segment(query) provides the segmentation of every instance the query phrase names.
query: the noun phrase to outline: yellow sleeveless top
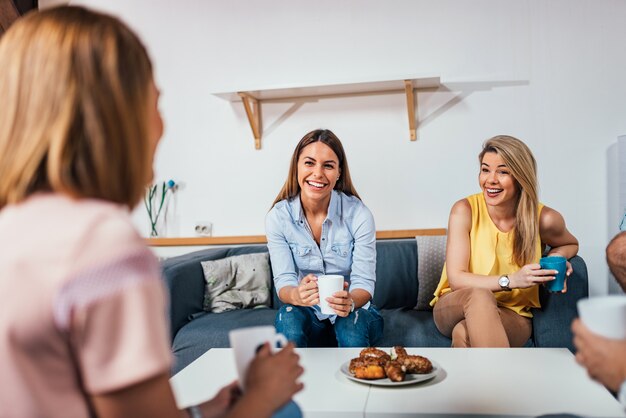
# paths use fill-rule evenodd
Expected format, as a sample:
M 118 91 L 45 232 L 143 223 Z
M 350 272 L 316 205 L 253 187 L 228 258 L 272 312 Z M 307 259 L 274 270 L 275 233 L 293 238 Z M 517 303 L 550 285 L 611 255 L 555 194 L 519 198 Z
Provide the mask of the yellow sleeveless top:
M 489 216 L 483 193 L 478 193 L 467 198 L 471 208 L 472 216 L 472 224 L 470 234 L 470 249 L 469 272 L 482 275 L 503 275 L 513 273 L 521 268 L 511 258 L 513 251 L 513 230 L 506 233 L 499 231 Z M 528 288 L 494 292 L 499 306 L 508 308 L 525 317 L 532 317 L 531 308 L 540 308 L 538 286 Z M 441 278 L 430 305 L 434 306 L 440 296 L 451 291 L 448 280 L 445 263 Z M 540 238 L 535 245 L 535 257 L 533 262 L 538 262 L 541 256 L 541 247 Z M 539 203 L 538 217 L 544 205 Z

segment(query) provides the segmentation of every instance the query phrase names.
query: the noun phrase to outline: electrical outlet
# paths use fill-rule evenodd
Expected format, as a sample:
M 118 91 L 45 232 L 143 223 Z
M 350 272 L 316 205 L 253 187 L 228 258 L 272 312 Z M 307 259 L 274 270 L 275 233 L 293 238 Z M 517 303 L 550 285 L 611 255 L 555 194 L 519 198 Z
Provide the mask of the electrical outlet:
M 198 221 L 195 226 L 194 229 L 197 235 L 202 236 L 211 236 L 212 234 L 212 224 L 211 222 L 203 221 Z

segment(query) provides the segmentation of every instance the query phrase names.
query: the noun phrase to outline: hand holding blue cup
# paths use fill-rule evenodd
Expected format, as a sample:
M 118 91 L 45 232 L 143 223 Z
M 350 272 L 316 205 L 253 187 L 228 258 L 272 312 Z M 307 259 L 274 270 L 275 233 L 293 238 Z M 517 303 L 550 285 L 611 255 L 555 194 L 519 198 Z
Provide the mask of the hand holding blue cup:
M 562 256 L 548 256 L 540 259 L 540 263 L 541 269 L 550 270 L 556 270 L 555 279 L 545 283 L 547 290 L 551 292 L 559 293 L 564 289 L 564 285 L 566 276 L 567 266 L 567 259 Z

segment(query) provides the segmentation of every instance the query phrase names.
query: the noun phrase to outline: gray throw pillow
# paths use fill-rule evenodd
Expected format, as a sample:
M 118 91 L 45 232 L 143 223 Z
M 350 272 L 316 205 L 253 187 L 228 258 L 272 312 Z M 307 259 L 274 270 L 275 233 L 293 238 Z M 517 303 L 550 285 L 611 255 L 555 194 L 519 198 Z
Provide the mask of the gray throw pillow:
M 433 308 L 429 305 L 434 296 L 434 293 L 440 280 L 445 260 L 446 246 L 447 235 L 441 236 L 416 236 L 417 244 L 417 265 L 418 287 L 417 303 L 414 309 L 419 310 L 429 310 Z
M 201 262 L 206 283 L 206 287 L 204 299 L 204 310 L 216 313 L 237 309 L 270 306 L 270 293 L 271 279 L 268 253 L 254 253 L 234 256 L 216 260 Z

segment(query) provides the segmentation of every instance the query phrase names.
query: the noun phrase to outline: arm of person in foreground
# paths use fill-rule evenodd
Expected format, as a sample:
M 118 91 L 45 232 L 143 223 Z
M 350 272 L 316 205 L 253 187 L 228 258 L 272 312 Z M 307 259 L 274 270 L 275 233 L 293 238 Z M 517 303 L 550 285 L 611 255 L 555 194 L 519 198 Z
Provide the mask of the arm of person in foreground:
M 224 417 L 233 418 L 251 417 L 268 418 L 276 411 L 290 401 L 293 395 L 302 389 L 303 385 L 297 380 L 304 371 L 299 364 L 299 356 L 295 353 L 293 344 L 289 344 L 278 353 L 272 354 L 266 342 L 252 362 L 246 377 L 246 393 L 242 395 L 236 381 L 221 389 L 215 397 L 199 406 L 204 418 Z M 100 418 L 146 417 L 157 418 L 189 418 L 188 413 L 177 409 L 167 373 L 155 377 L 131 386 L 109 393 L 92 396 L 91 399 L 96 415 Z
M 574 336 L 574 344 L 577 350 L 576 357 L 577 362 L 586 368 L 590 377 L 598 381 L 614 392 L 616 392 L 620 389 L 620 385 L 626 380 L 626 341 L 609 339 L 593 333 L 579 319 L 575 319 L 572 324 L 572 329 Z
M 451 290 L 454 290 L 472 287 L 483 288 L 493 291 L 498 291 L 502 290 L 498 283 L 499 275 L 482 275 L 469 272 L 470 248 L 470 235 L 472 220 L 471 207 L 466 198 L 456 202 L 452 207 L 449 219 L 446 249 L 446 270 Z M 538 263 L 524 265 L 519 271 L 509 273 L 510 288 L 526 288 L 552 280 L 554 276 L 544 276 L 546 270 L 541 270 Z M 485 251 L 495 251 L 488 247 Z M 481 251 L 477 248 L 476 252 Z

